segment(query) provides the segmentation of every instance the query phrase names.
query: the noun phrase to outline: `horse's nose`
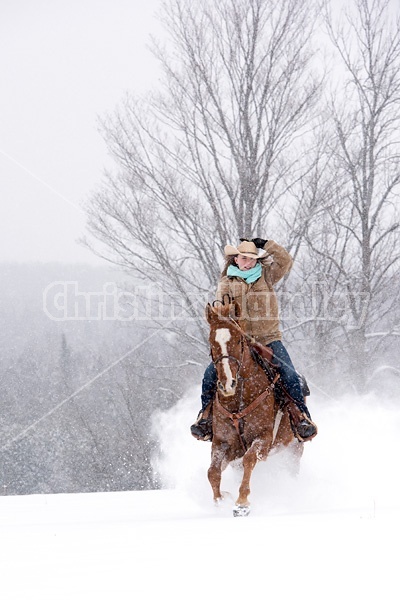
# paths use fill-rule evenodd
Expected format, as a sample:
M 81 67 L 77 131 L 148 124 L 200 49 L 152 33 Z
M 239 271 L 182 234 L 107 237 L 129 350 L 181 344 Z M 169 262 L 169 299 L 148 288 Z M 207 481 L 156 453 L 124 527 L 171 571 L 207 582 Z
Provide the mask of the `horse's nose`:
M 232 379 L 229 384 L 227 384 L 226 388 L 226 392 L 231 395 L 234 394 L 236 385 L 236 380 L 234 379 Z
M 224 395 L 232 395 L 235 391 L 236 383 L 237 385 L 236 379 L 232 379 L 230 382 L 226 382 L 225 385 L 219 381 L 218 382 L 218 387 Z

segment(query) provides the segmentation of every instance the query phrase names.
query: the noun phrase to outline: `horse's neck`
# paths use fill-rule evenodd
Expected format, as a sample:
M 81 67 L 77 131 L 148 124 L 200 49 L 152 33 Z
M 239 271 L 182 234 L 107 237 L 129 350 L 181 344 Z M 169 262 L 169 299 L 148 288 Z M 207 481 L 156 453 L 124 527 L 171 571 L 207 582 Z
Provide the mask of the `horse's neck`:
M 266 376 L 263 370 L 258 363 L 254 358 L 252 353 L 250 343 L 246 340 L 244 340 L 244 344 L 242 364 L 241 374 L 243 378 L 259 378 L 261 379 Z

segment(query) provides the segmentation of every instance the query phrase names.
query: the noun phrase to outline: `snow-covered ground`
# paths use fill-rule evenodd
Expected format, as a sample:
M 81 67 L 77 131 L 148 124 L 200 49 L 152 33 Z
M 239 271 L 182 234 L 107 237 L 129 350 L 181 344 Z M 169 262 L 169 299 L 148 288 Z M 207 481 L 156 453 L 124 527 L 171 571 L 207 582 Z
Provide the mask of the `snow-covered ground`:
M 286 470 L 288 458 L 283 452 L 256 466 L 253 478 L 251 515 L 247 518 L 232 518 L 232 506 L 237 489 L 238 473 L 229 468 L 224 475 L 223 488 L 233 494 L 223 507 L 214 507 L 206 475 L 211 445 L 194 441 L 187 432 L 197 410 L 197 389 L 166 414 L 158 415 L 154 425 L 163 446 L 163 456 L 156 466 L 166 486 L 166 490 L 121 493 L 0 497 L 0 591 L 4 600 L 84 600 L 148 598 L 274 598 L 319 599 L 382 598 L 389 600 L 399 597 L 398 570 L 398 539 L 400 532 L 400 494 L 399 471 L 400 447 L 400 402 L 375 396 L 361 398 L 321 399 L 309 402 L 312 414 L 319 427 L 319 436 L 306 446 L 299 477 L 293 478 Z

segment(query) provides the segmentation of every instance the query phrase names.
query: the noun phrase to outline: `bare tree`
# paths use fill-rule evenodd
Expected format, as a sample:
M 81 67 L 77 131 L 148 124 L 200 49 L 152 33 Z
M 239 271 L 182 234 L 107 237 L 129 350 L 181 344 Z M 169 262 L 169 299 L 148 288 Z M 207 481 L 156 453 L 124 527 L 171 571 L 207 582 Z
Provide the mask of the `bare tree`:
M 366 369 L 376 362 L 376 348 L 389 336 L 399 333 L 398 314 L 393 310 L 398 301 L 399 229 L 400 142 L 398 134 L 400 126 L 400 21 L 394 17 L 391 4 L 386 0 L 356 0 L 337 22 L 329 15 L 327 19 L 328 31 L 340 61 L 335 74 L 340 83 L 340 92 L 332 98 L 331 112 L 334 129 L 330 146 L 332 182 L 336 173 L 335 202 L 325 202 L 326 212 L 308 227 L 308 240 L 310 251 L 329 275 L 332 294 L 339 292 L 346 303 L 345 313 L 335 327 L 337 340 L 341 347 L 352 379 L 361 388 L 366 379 Z
M 330 167 L 334 156 L 332 149 L 332 129 L 325 113 L 319 123 L 309 151 L 305 157 L 301 176 L 287 191 L 288 205 L 281 212 L 281 218 L 288 232 L 287 247 L 295 259 L 294 267 L 289 278 L 284 280 L 279 290 L 282 322 L 285 338 L 290 343 L 300 368 L 304 370 L 313 382 L 326 383 L 332 378 L 333 371 L 338 363 L 337 356 L 336 333 L 343 319 L 343 306 L 338 300 L 340 293 L 340 285 L 333 261 L 325 260 L 315 247 L 320 248 L 333 257 L 338 255 L 341 240 L 338 235 L 333 235 L 329 216 L 337 203 L 338 191 L 342 187 L 341 174 Z
M 102 188 L 92 197 L 88 208 L 90 233 L 103 245 L 99 253 L 147 281 L 157 282 L 168 295 L 171 304 L 177 296 L 187 314 L 196 314 L 197 326 L 180 328 L 172 318 L 166 327 L 179 333 L 179 340 L 198 343 L 198 327 L 203 330 L 203 307 L 208 293 L 216 287 L 223 245 L 242 236 L 265 234 L 276 222 L 276 208 L 285 201 L 285 191 L 299 175 L 299 156 L 303 154 L 320 87 L 313 70 L 312 33 L 316 18 L 312 3 L 301 0 L 283 0 L 279 3 L 265 0 L 200 0 L 196 3 L 172 0 L 164 4 L 162 15 L 170 40 L 166 47 L 154 46 L 164 72 L 162 91 L 140 100 L 129 96 L 115 115 L 103 120 L 102 126 L 109 149 L 117 164 L 117 172 L 108 175 Z M 193 296 L 202 300 L 193 310 Z

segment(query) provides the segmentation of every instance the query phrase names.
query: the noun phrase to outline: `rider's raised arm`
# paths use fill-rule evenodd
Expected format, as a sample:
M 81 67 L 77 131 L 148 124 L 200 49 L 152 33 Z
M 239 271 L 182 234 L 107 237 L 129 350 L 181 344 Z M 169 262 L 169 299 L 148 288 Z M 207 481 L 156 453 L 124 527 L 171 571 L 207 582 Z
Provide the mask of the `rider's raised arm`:
M 268 281 L 272 286 L 276 283 L 289 272 L 293 264 L 293 260 L 289 253 L 281 246 L 273 240 L 269 240 L 264 246 L 264 248 L 268 253 L 266 257 L 260 260 L 265 270 L 265 274 Z

